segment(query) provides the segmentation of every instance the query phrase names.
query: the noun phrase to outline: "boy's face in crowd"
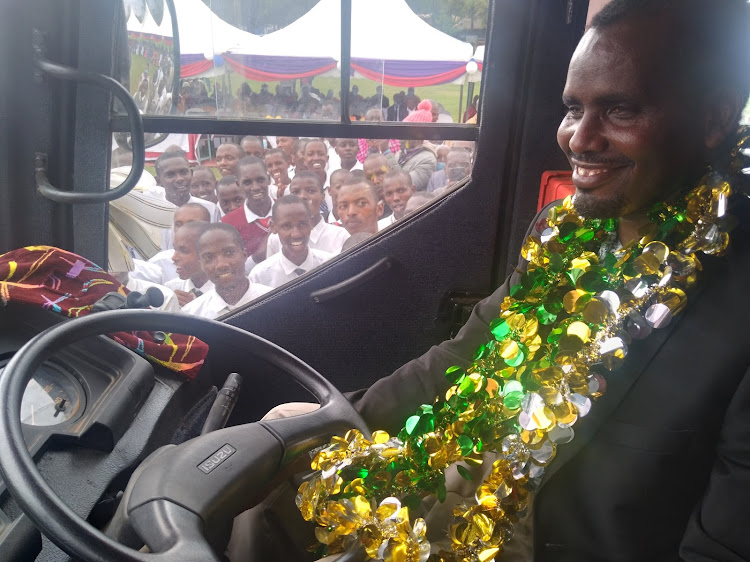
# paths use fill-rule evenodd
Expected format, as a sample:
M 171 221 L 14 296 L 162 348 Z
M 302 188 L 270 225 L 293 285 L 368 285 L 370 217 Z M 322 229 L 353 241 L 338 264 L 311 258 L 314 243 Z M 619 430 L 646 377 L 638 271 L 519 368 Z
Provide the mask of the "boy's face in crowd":
M 376 200 L 369 186 L 364 183 L 350 185 L 343 185 L 339 191 L 337 207 L 340 221 L 351 235 L 361 232 L 372 233 L 377 233 L 377 222 L 383 212 L 383 203 Z
M 336 140 L 335 148 L 336 152 L 341 159 L 342 165 L 346 164 L 346 167 L 352 167 L 356 162 L 357 153 L 359 148 L 356 139 L 340 138 Z
M 328 190 L 332 200 L 332 211 L 336 219 L 339 218 L 337 206 L 338 198 L 338 194 L 345 178 L 345 174 L 338 174 L 334 173 L 331 177 L 330 184 Z
M 311 217 L 320 216 L 320 206 L 324 198 L 324 195 L 319 183 L 312 178 L 301 178 L 295 177 L 290 186 L 290 194 L 298 196 L 308 204 L 309 208 L 309 213 Z
M 261 214 L 255 210 L 265 208 L 266 204 L 270 202 L 270 198 L 268 190 L 270 179 L 263 165 L 259 163 L 244 166 L 240 168 L 238 178 L 240 187 L 243 191 L 245 195 L 248 208 L 257 214 Z
M 282 149 L 291 157 L 294 151 L 294 144 L 297 139 L 292 137 L 277 136 L 276 139 L 277 147 Z
M 201 272 L 201 268 L 197 248 L 198 234 L 190 229 L 184 229 L 175 233 L 174 240 L 174 252 L 172 260 L 175 265 L 179 278 L 184 280 L 189 279 Z
M 160 165 L 157 177 L 158 182 L 165 190 L 167 200 L 178 206 L 187 203 L 190 197 L 190 186 L 192 174 L 187 159 L 180 157 L 174 157 L 163 161 Z
M 447 156 L 445 169 L 447 181 L 452 182 L 459 181 L 471 173 L 471 156 L 468 151 L 462 151 L 453 151 Z
M 235 288 L 246 279 L 245 270 L 245 262 L 247 258 L 244 248 L 231 234 L 218 230 L 209 230 L 200 237 L 199 255 L 201 268 L 208 278 L 219 290 Z
M 191 222 L 209 222 L 206 217 L 206 214 L 202 208 L 188 207 L 185 208 L 181 208 L 176 211 L 173 218 L 173 230 L 175 235 L 179 232 L 180 228 L 184 225 Z
M 228 144 L 224 144 L 217 149 L 216 156 L 217 166 L 222 176 L 229 175 L 237 175 L 236 167 L 243 155 L 239 149 L 233 145 Z
M 210 170 L 206 169 L 202 169 L 194 172 L 190 186 L 190 191 L 193 196 L 215 203 L 217 202 L 216 187 L 216 178 Z
M 399 219 L 403 217 L 406 211 L 406 205 L 411 197 L 414 193 L 414 188 L 401 173 L 399 175 L 385 179 L 383 185 L 383 194 L 385 202 L 393 211 L 395 218 Z
M 304 158 L 306 169 L 317 173 L 324 172 L 328 161 L 328 151 L 324 142 L 315 140 L 307 143 L 304 152 Z
M 250 155 L 255 156 L 262 159 L 264 156 L 264 149 L 261 141 L 252 139 L 242 141 L 241 146 L 243 150 L 245 155 Z
M 242 206 L 245 201 L 245 197 L 238 184 L 235 182 L 228 184 L 221 184 L 217 186 L 218 198 L 218 203 L 223 213 L 226 214 Z
M 389 169 L 387 161 L 384 157 L 379 157 L 367 159 L 363 165 L 363 169 L 366 179 L 377 186 L 382 186 L 384 178 Z
M 295 171 L 301 171 L 307 169 L 304 158 L 305 145 L 301 144 L 294 150 L 292 155 L 295 168 Z
M 309 239 L 312 227 L 310 214 L 307 208 L 300 204 L 287 204 L 278 207 L 273 222 L 273 231 L 278 234 L 284 256 L 297 265 L 301 264 L 307 257 Z
M 290 163 L 279 153 L 277 152 L 266 155 L 264 160 L 269 174 L 273 179 L 274 183 L 277 185 L 289 183 L 288 168 Z

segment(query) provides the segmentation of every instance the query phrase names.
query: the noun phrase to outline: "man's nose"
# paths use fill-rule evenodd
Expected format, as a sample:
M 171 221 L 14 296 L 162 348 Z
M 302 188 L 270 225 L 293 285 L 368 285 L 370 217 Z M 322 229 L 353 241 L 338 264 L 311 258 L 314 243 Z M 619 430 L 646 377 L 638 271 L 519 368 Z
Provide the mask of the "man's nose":
M 570 126 L 572 134 L 568 142 L 568 145 L 571 151 L 577 154 L 581 154 L 589 152 L 602 152 L 606 150 L 607 146 L 607 142 L 602 130 L 602 123 L 598 114 L 590 112 L 584 114 L 579 120 Z

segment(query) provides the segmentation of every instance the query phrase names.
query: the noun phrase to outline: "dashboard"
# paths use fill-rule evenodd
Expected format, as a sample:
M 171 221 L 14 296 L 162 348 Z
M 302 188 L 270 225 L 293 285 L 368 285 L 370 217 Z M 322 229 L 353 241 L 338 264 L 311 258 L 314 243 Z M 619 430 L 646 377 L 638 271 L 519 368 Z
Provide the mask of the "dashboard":
M 62 500 L 81 516 L 94 524 L 106 522 L 116 506 L 118 491 L 124 487 L 133 468 L 153 450 L 171 441 L 184 414 L 205 391 L 202 384 L 189 384 L 181 377 L 151 363 L 104 336 L 85 339 L 55 353 L 29 380 L 22 400 L 21 419 L 25 441 L 40 471 Z M 69 560 L 67 556 L 40 533 L 20 510 L 0 478 L 0 560 Z M 6 365 L 16 351 L 35 335 L 65 319 L 52 312 L 23 305 L 10 304 L 0 309 L 0 370 Z

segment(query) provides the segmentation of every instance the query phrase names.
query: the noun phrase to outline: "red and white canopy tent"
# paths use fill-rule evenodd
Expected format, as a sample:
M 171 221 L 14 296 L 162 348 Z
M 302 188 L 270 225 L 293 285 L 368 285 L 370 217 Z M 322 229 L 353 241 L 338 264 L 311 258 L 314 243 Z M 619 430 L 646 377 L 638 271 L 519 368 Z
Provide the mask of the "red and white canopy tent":
M 398 87 L 420 87 L 453 82 L 466 73 L 466 65 L 473 55 L 472 45 L 456 39 L 432 27 L 410 9 L 404 0 L 352 0 L 351 37 L 351 69 L 363 77 Z M 241 45 L 231 48 L 224 56 L 226 62 L 232 69 L 253 80 L 284 80 L 314 76 L 336 69 L 341 57 L 341 0 L 321 0 L 311 10 L 284 28 L 263 37 L 253 45 Z

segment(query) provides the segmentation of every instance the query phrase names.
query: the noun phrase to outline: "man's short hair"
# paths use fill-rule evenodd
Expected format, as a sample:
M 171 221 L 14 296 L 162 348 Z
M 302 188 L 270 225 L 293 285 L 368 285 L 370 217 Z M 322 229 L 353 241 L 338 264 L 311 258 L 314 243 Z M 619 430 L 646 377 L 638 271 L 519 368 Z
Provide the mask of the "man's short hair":
M 348 175 L 352 173 L 351 171 L 341 168 L 336 170 L 331 173 L 330 180 L 333 181 L 335 177 L 337 177 L 340 175 Z M 364 177 L 363 173 L 361 177 Z
M 282 157 L 287 163 L 290 162 L 290 158 L 286 151 L 281 148 L 276 147 L 266 151 L 264 157 L 267 157 L 274 154 L 278 154 L 282 156 Z
M 363 180 L 366 179 L 365 176 L 364 171 L 361 169 L 357 169 L 355 170 L 351 170 L 349 173 L 350 176 L 359 180 Z
M 189 202 L 179 207 L 175 212 L 176 213 L 183 209 L 193 209 L 200 210 L 204 214 L 205 218 L 205 222 L 210 222 L 211 217 L 210 213 L 206 207 L 198 203 L 194 202 Z
M 391 170 L 385 174 L 384 178 L 384 182 L 387 180 L 402 177 L 406 180 L 406 184 L 413 187 L 413 182 L 410 174 L 402 170 Z
M 717 85 L 737 88 L 746 102 L 750 86 L 750 6 L 746 0 L 612 0 L 592 19 L 591 27 L 602 29 L 630 19 L 642 19 L 646 21 L 662 14 L 668 17 L 670 27 L 675 30 L 674 35 L 681 38 L 680 44 L 675 46 L 675 64 L 685 66 L 687 80 L 705 90 Z
M 221 222 L 217 222 L 215 223 L 208 223 L 204 231 L 199 237 L 197 245 L 199 252 L 201 248 L 200 239 L 207 233 L 213 231 L 220 231 L 225 232 L 232 236 L 234 242 L 244 251 L 245 249 L 244 241 L 238 230 L 233 226 L 229 224 Z
M 291 181 L 290 186 L 297 180 L 306 178 L 313 179 L 319 188 L 321 192 L 324 190 L 323 181 L 316 173 L 309 170 L 303 170 L 298 172 Z
M 223 143 L 217 148 L 220 148 L 224 146 L 231 146 L 235 148 L 238 152 L 240 154 L 244 154 L 244 151 L 240 145 L 236 143 Z
M 247 167 L 251 165 L 260 164 L 263 168 L 263 169 L 267 171 L 263 159 L 253 155 L 247 155 L 239 160 L 237 165 L 237 169 L 238 173 L 243 168 Z
M 388 165 L 388 161 L 386 157 L 382 154 L 378 152 L 374 152 L 366 156 L 364 160 L 363 164 L 377 159 L 381 159 L 382 158 Z
M 193 168 L 193 174 L 197 173 L 195 172 L 205 171 L 209 172 L 211 175 L 215 177 L 215 176 L 211 167 L 200 165 Z
M 313 138 L 306 141 L 304 150 L 306 151 L 307 146 L 314 143 L 319 143 L 323 145 L 323 146 L 326 150 L 328 149 L 327 145 L 325 141 L 318 138 Z
M 280 207 L 289 205 L 298 204 L 302 205 L 307 211 L 308 207 L 307 203 L 301 198 L 295 195 L 290 194 L 280 197 L 274 204 L 272 208 L 272 219 L 276 221 L 277 212 Z
M 209 227 L 211 223 L 207 222 L 190 222 L 185 224 L 181 227 L 180 232 L 186 233 L 191 233 L 195 234 L 196 238 L 196 248 L 197 246 L 197 241 L 200 237 Z
M 246 141 L 255 142 L 259 143 L 262 147 L 263 146 L 263 142 L 261 138 L 257 136 L 248 135 L 248 136 L 243 137 L 240 142 L 240 145 Z
M 301 151 L 299 150 L 304 150 L 305 145 L 312 139 L 306 138 L 299 138 L 294 142 L 293 149 L 295 153 Z
M 349 177 L 345 179 L 342 185 L 342 189 L 347 186 L 360 185 L 366 185 L 373 197 L 376 204 L 380 199 L 376 186 L 371 182 L 363 177 L 358 177 L 351 173 Z
M 164 161 L 175 158 L 180 158 L 185 160 L 185 162 L 189 164 L 187 159 L 186 154 L 183 150 L 172 150 L 163 152 L 156 160 L 154 166 L 157 177 L 160 173 Z
M 218 180 L 217 185 L 217 190 L 219 186 L 234 184 L 238 184 L 238 180 L 236 176 L 229 174 L 225 176 Z

